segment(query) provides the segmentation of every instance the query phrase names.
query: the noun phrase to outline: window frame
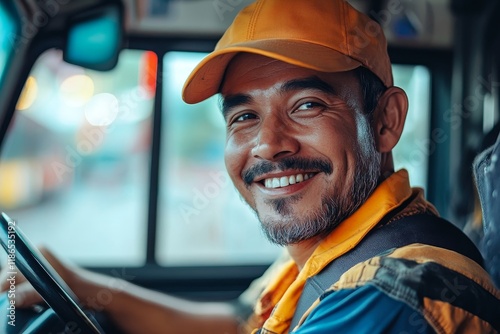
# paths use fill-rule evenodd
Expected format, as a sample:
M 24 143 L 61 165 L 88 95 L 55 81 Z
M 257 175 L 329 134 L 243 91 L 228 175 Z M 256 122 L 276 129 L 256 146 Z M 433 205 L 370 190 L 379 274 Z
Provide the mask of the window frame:
M 449 218 L 450 193 L 449 192 L 450 182 L 449 178 L 450 158 L 451 129 L 450 124 L 444 117 L 444 113 L 451 109 L 451 81 L 453 57 L 453 51 L 449 49 L 410 48 L 389 46 L 388 51 L 392 63 L 407 65 L 422 65 L 428 68 L 431 76 L 430 99 L 430 118 L 429 141 L 434 144 L 433 148 L 428 157 L 426 198 L 433 204 L 444 218 Z M 439 129 L 443 131 L 443 137 L 447 139 L 441 142 L 436 142 L 432 137 L 433 132 Z

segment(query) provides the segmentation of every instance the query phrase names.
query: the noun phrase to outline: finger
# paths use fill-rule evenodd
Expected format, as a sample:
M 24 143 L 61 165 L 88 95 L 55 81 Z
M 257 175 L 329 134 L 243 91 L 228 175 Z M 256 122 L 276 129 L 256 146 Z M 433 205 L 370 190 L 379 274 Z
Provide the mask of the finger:
M 57 257 L 48 248 L 41 246 L 43 247 L 39 247 L 40 252 L 43 256 L 55 270 L 61 274 L 60 272 L 65 270 L 66 269 L 71 266 L 67 263 L 64 263 Z
M 49 249 L 44 247 L 39 247 L 40 251 L 43 256 L 65 283 L 71 286 L 72 279 L 76 271 L 78 271 L 78 267 L 71 263 L 62 260 L 52 253 Z
M 29 307 L 35 304 L 42 302 L 42 298 L 34 288 L 27 282 L 26 282 L 16 285 L 14 297 L 16 307 L 23 308 Z
M 3 267 L 3 268 L 0 272 L 0 292 L 4 292 L 10 290 L 11 284 L 11 279 L 13 275 L 15 279 L 17 285 L 18 284 L 26 282 L 26 278 L 24 276 L 15 265 L 15 263 L 9 263 Z M 56 270 L 62 265 L 49 250 L 43 246 L 39 248 L 39 249 L 42 254 L 48 261 L 50 263 L 54 266 Z
M 0 273 L 0 292 L 4 292 L 10 289 L 12 279 L 13 277 L 16 282 L 17 283 L 21 283 L 26 281 L 25 277 L 24 277 L 16 267 L 10 268 L 11 267 L 7 268 L 4 268 Z

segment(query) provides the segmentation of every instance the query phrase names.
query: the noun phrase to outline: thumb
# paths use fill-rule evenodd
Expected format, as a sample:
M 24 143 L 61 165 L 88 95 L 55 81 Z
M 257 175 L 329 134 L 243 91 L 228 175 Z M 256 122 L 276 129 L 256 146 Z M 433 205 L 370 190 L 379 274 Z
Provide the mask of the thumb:
M 18 271 L 16 267 L 14 267 L 7 269 L 8 268 L 3 268 L 0 272 L 0 292 L 8 291 L 12 283 L 12 281 L 13 276 L 15 281 L 16 280 L 21 277 L 17 275 L 19 271 Z
M 16 307 L 25 308 L 41 302 L 43 301 L 42 297 L 39 294 L 32 286 L 29 282 L 24 282 L 17 285 L 15 293 L 13 298 L 15 302 Z

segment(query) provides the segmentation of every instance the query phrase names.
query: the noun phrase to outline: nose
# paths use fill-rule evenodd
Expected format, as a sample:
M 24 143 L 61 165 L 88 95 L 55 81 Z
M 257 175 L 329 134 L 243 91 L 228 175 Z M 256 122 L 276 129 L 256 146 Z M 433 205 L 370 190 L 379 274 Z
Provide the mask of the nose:
M 298 140 L 290 127 L 277 117 L 270 117 L 263 120 L 261 123 L 254 147 L 252 149 L 252 154 L 254 157 L 271 161 L 288 156 L 295 155 L 298 151 L 300 146 Z

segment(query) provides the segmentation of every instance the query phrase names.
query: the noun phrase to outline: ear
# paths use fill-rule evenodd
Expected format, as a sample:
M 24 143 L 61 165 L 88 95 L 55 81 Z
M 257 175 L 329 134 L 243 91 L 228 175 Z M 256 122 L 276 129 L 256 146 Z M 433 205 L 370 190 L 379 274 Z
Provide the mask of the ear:
M 400 87 L 389 87 L 380 98 L 374 113 L 373 122 L 374 136 L 378 151 L 382 153 L 390 152 L 398 142 L 402 133 L 408 109 L 408 99 L 406 94 Z

